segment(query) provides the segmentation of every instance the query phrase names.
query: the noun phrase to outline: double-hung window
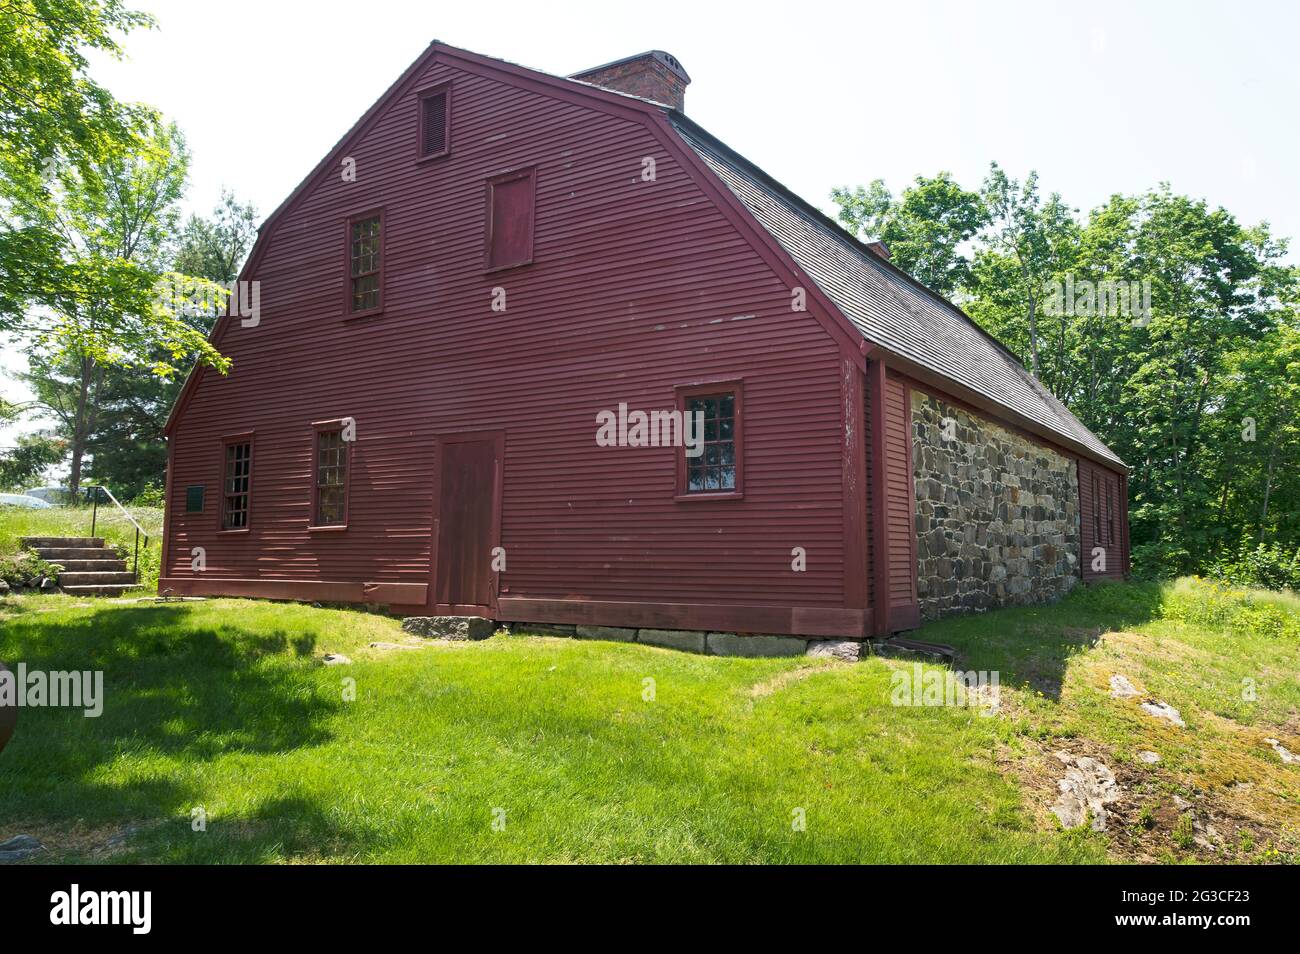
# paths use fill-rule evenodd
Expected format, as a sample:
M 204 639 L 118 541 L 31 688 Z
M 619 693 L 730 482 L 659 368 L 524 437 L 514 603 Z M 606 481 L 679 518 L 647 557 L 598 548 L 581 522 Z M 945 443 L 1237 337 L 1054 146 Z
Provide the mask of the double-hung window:
M 381 211 L 351 218 L 348 223 L 347 244 L 348 271 L 346 313 L 354 316 L 380 312 L 383 304 L 383 218 Z
M 228 438 L 223 443 L 221 513 L 221 527 L 223 531 L 248 529 L 249 524 L 252 466 L 252 441 L 250 437 Z
M 348 489 L 351 443 L 344 440 L 343 422 L 327 422 L 315 425 L 314 449 L 312 526 L 318 528 L 342 528 L 347 525 L 348 507 Z

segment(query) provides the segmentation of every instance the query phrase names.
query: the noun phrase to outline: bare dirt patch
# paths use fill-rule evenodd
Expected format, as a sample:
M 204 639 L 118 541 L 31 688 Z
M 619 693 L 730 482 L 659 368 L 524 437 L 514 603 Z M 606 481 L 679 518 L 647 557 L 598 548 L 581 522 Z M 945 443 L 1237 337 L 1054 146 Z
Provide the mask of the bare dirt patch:
M 1094 758 L 1108 767 L 1117 782 L 1118 798 L 1106 804 L 1108 852 L 1118 860 L 1142 863 L 1163 863 L 1175 860 L 1208 863 L 1285 863 L 1300 857 L 1300 840 L 1284 821 L 1262 807 L 1252 783 L 1241 783 L 1208 790 L 1189 788 L 1156 765 L 1122 759 L 1108 747 L 1087 738 L 1021 738 L 1015 743 L 1020 751 L 1004 745 L 995 755 L 995 765 L 1026 792 L 1030 813 L 1039 829 L 1057 831 L 1061 825 L 1050 809 L 1057 801 L 1065 767 L 1055 753 L 1064 752 L 1075 758 Z
M 158 819 L 103 826 L 91 826 L 79 822 L 57 827 L 45 822 L 16 823 L 4 826 L 0 841 L 18 834 L 25 834 L 34 837 L 44 846 L 43 850 L 16 864 L 51 864 L 70 858 L 85 858 L 93 860 L 105 860 L 128 851 L 138 836 L 162 823 Z
M 848 664 L 837 662 L 829 662 L 824 664 L 815 666 L 806 666 L 783 672 L 764 682 L 756 684 L 750 688 L 750 697 L 756 699 L 769 696 L 805 679 L 817 673 L 830 671 Z

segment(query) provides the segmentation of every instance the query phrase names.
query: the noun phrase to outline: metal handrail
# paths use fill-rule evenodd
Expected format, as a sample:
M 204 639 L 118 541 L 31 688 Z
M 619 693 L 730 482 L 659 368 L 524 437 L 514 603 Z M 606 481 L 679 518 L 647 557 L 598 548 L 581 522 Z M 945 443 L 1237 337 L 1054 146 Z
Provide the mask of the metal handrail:
M 95 536 L 99 490 L 103 491 L 122 514 L 135 528 L 135 543 L 132 573 L 139 582 L 138 563 L 141 536 L 143 535 L 145 546 L 148 547 L 149 535 L 140 524 L 136 521 L 116 498 L 108 488 L 101 485 L 89 485 L 84 489 L 95 492 L 92 497 L 92 520 L 91 537 Z

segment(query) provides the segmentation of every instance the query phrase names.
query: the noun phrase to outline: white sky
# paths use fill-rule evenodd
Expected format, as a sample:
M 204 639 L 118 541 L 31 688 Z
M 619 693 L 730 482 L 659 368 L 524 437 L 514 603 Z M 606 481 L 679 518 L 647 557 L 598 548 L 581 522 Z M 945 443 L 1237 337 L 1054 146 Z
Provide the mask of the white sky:
M 1268 220 L 1278 235 L 1300 236 L 1300 194 L 1293 183 L 1300 146 L 1299 4 L 1287 2 L 1033 2 L 898 0 L 849 3 L 555 2 L 432 3 L 403 0 L 134 0 L 129 4 L 156 14 L 159 29 L 127 39 L 128 61 L 95 63 L 94 76 L 122 99 L 150 102 L 182 126 L 193 154 L 189 209 L 210 212 L 224 184 L 267 216 L 432 39 L 562 75 L 655 47 L 676 55 L 694 79 L 686 94 L 686 113 L 793 190 L 829 212 L 831 186 L 884 178 L 896 193 L 915 176 L 949 170 L 966 187 L 976 187 L 993 159 L 1017 178 L 1036 168 L 1043 187 L 1086 211 L 1116 192 L 1136 192 L 1168 180 L 1174 189 L 1222 205 L 1248 224 Z M 23 397 L 14 381 L 0 383 L 10 399 Z M 2 364 L 12 369 L 22 359 L 6 352 Z M 0 429 L 0 447 L 12 442 L 13 432 Z

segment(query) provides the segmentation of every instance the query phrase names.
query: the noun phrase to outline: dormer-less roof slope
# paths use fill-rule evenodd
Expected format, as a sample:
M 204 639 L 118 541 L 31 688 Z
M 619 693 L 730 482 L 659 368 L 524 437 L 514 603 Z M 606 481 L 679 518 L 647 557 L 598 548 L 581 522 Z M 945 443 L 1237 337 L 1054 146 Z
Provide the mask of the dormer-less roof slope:
M 1121 467 L 1124 463 L 1006 350 L 955 306 L 883 261 L 862 243 L 681 114 L 673 113 L 669 118 L 675 130 L 826 295 L 869 341 L 942 377 L 958 383 Z

